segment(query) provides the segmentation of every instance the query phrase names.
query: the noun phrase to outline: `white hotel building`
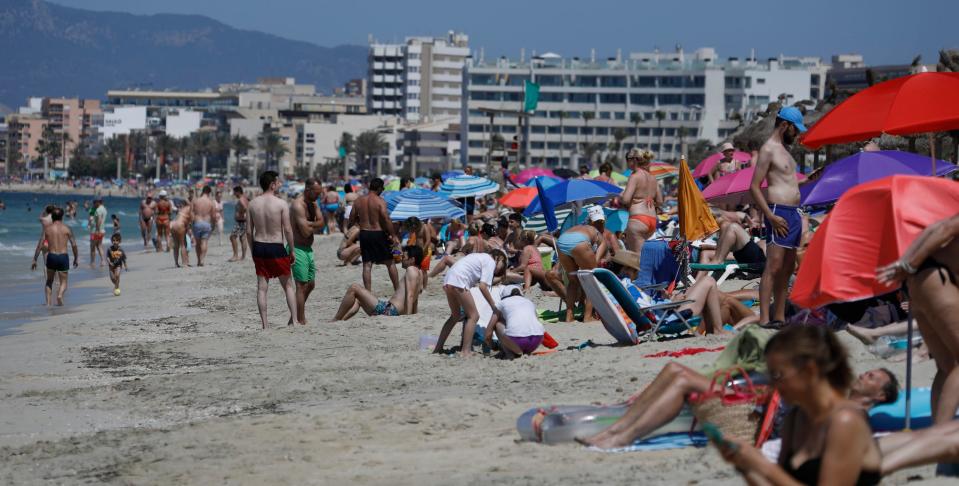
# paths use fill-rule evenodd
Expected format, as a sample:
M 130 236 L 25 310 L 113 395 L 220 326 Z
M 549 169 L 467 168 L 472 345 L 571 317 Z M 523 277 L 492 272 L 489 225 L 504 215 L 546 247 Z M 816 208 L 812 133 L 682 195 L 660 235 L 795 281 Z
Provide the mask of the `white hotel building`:
M 463 71 L 466 60 L 470 54 L 468 36 L 451 32 L 444 38 L 420 37 L 408 37 L 403 44 L 383 44 L 371 42 L 368 61 L 369 67 L 368 112 L 374 114 L 395 116 L 411 122 L 428 121 L 447 119 L 458 122 L 461 116 L 463 87 Z
M 464 142 L 460 160 L 480 168 L 485 166 L 491 133 L 498 133 L 508 142 L 521 132 L 516 114 L 500 113 L 493 117 L 492 127 L 487 109 L 517 112 L 522 109 L 524 81 L 530 80 L 541 86 L 539 103 L 520 139 L 527 141 L 524 164 L 573 167 L 585 162 L 582 157 L 584 143 L 610 145 L 616 133 L 627 135 L 623 142 L 623 152 L 634 146 L 652 150 L 658 159 L 678 159 L 682 142 L 691 143 L 698 138 L 718 143 L 737 130 L 740 116 L 747 123 L 755 113 L 764 111 L 768 103 L 784 95 L 787 103 L 822 98 L 828 66 L 815 57 L 781 57 L 764 60 L 731 58 L 721 60 L 713 48 L 702 48 L 690 54 L 679 49 L 675 52 L 632 53 L 625 59 L 620 56 L 603 60 L 566 59 L 551 53 L 526 59 L 468 60 L 464 77 L 466 105 L 461 124 L 461 137 Z M 586 121 L 581 114 L 591 112 L 595 118 Z M 638 128 L 632 120 L 635 112 L 640 118 Z

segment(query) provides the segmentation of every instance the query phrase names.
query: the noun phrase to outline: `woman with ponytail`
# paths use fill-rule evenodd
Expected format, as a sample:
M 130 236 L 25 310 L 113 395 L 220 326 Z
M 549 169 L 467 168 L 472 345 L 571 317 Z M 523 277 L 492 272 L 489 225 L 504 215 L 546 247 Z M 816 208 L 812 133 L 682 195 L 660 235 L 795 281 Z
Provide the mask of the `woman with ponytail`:
M 784 401 L 795 406 L 784 421 L 781 450 L 778 463 L 771 463 L 756 449 L 750 445 L 736 440 L 720 440 L 718 446 L 724 458 L 737 467 L 749 484 L 794 485 L 798 484 L 869 485 L 879 483 L 882 457 L 861 404 L 848 400 L 848 391 L 854 379 L 846 351 L 832 331 L 821 326 L 792 326 L 781 331 L 771 338 L 764 350 L 770 381 Z

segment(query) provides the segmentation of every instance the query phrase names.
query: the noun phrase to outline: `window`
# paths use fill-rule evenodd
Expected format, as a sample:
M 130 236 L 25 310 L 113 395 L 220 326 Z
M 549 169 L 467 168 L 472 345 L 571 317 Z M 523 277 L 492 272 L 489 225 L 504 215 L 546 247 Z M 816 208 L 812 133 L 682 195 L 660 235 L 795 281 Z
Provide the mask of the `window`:
M 622 93 L 605 93 L 600 95 L 600 103 L 613 104 L 625 104 L 626 100 L 626 95 Z
M 614 119 L 619 120 L 625 120 L 625 112 L 614 112 Z
M 598 135 L 608 135 L 609 133 L 609 128 L 607 127 L 596 127 L 595 130 L 595 134 Z
M 544 142 L 530 142 L 530 148 L 533 149 L 544 149 Z
M 595 103 L 595 94 L 589 93 L 569 93 L 569 102 L 574 103 Z
M 659 87 L 683 87 L 683 76 L 659 76 Z
M 470 93 L 470 99 L 478 101 L 502 101 L 502 93 L 498 92 L 478 91 L 474 91 Z
M 600 79 L 600 85 L 603 87 L 626 87 L 626 76 L 601 76 Z
M 472 74 L 471 77 L 471 84 L 478 85 L 495 85 L 497 84 L 495 76 L 488 74 Z
M 655 82 L 656 78 L 653 76 L 632 76 L 632 86 L 645 87 L 653 87 L 657 84 Z
M 556 75 L 540 75 L 536 77 L 536 82 L 541 86 L 563 86 L 562 76 Z
M 635 94 L 630 94 L 630 103 L 636 105 L 641 105 L 650 106 L 654 105 L 655 95 L 649 94 L 637 94 L 633 93 Z
M 503 101 L 513 101 L 518 102 L 522 100 L 523 93 L 519 92 L 507 92 L 503 94 Z
M 597 76 L 577 76 L 574 83 L 571 83 L 572 86 L 587 87 L 595 87 L 597 84 Z
M 573 126 L 564 126 L 563 130 L 564 134 L 567 134 L 574 135 L 578 133 L 577 127 Z
M 409 81 L 409 85 L 412 86 L 419 86 L 419 80 L 417 79 L 412 79 L 410 80 Z
M 419 59 L 420 59 L 420 54 L 418 53 L 412 53 L 412 52 L 408 54 L 408 58 L 412 60 Z
M 757 85 L 764 85 L 766 80 L 764 79 L 766 78 L 756 78 L 756 81 Z
M 559 142 L 548 142 L 547 144 L 547 148 L 551 150 L 557 150 L 561 147 L 560 146 Z
M 685 97 L 685 105 L 699 105 L 701 106 L 705 104 L 705 94 L 686 94 Z
M 541 134 L 545 133 L 545 129 L 546 127 L 542 125 L 534 125 L 532 126 L 531 127 L 531 132 L 535 134 Z
M 408 95 L 408 99 L 411 100 L 415 100 L 419 99 L 419 94 L 417 93 L 409 93 Z
M 411 73 L 418 73 L 419 71 L 419 67 L 417 66 L 409 66 L 408 71 Z
M 549 134 L 559 134 L 560 132 L 560 127 L 558 126 L 549 126 L 548 125 L 547 130 Z
M 611 119 L 611 112 L 599 112 L 599 119 Z
M 563 102 L 563 93 L 551 92 L 541 92 L 540 95 L 539 101 L 544 102 L 556 102 L 560 103 Z
M 682 105 L 682 95 L 678 94 L 659 94 L 658 97 L 658 103 L 661 105 Z
M 525 82 L 530 80 L 530 76 L 520 75 L 509 75 L 507 81 L 507 85 L 514 86 L 524 86 Z
M 669 119 L 675 121 L 679 119 L 679 116 L 677 112 L 671 112 L 669 115 Z

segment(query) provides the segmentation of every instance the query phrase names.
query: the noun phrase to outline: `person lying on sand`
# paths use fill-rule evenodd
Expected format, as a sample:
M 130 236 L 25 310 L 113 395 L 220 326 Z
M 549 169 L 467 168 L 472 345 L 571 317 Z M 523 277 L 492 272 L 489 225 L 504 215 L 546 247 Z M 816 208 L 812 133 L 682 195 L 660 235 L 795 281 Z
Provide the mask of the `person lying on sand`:
M 493 314 L 485 332 L 485 342 L 488 346 L 492 346 L 492 337 L 495 332 L 505 358 L 512 359 L 526 354 L 530 354 L 537 349 L 542 342 L 545 330 L 538 318 L 535 304 L 523 296 L 521 288 L 515 285 L 504 286 L 501 292 L 501 299 L 496 305 L 496 310 Z
M 393 295 L 389 300 L 381 300 L 359 283 L 352 284 L 345 294 L 333 320 L 349 320 L 361 308 L 370 316 L 396 316 L 417 313 L 418 299 L 423 289 L 423 271 L 418 267 L 423 258 L 423 253 L 421 248 L 417 246 L 406 246 L 404 250 L 404 258 L 402 262 L 405 273 Z

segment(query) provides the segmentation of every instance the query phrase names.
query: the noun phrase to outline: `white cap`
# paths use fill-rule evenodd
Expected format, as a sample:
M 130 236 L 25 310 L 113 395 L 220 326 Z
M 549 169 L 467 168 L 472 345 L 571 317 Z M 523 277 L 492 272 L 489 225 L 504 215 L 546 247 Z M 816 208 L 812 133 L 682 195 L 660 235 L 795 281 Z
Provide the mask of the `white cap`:
M 162 190 L 159 193 L 159 197 L 166 197 L 168 195 L 167 192 L 168 191 Z
M 597 205 L 587 207 L 587 211 L 588 217 L 590 222 L 605 221 L 605 215 L 604 211 L 602 207 Z
M 521 296 L 522 294 L 522 288 L 518 285 L 504 285 L 500 291 L 500 299 L 505 298 L 511 295 L 514 290 L 518 290 Z

